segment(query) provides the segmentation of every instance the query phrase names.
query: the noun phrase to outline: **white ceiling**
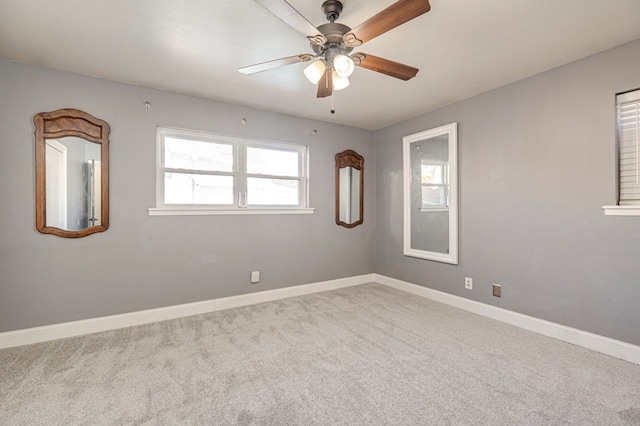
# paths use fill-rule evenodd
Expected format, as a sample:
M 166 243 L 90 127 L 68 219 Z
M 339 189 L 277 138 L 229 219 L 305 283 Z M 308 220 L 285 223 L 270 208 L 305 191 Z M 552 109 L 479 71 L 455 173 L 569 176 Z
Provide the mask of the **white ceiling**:
M 431 11 L 367 43 L 356 50 L 421 68 L 416 78 L 406 82 L 364 69 L 357 69 L 348 88 L 334 94 L 335 115 L 330 114 L 331 98 L 315 99 L 315 88 L 303 76 L 304 63 L 248 76 L 236 71 L 239 67 L 311 51 L 306 39 L 252 0 L 0 0 L 0 57 L 20 62 L 278 112 L 375 130 L 612 47 L 640 38 L 640 0 L 431 0 Z M 395 0 L 346 0 L 344 10 L 338 22 L 354 27 L 372 15 L 392 4 Z M 288 0 L 291 4 L 316 26 L 326 22 L 320 8 L 323 0 Z

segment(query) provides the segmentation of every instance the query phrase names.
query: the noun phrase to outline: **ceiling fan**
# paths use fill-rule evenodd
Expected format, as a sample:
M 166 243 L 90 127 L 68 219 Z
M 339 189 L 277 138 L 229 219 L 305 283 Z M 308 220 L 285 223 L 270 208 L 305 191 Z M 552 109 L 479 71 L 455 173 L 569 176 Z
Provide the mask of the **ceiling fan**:
M 353 73 L 355 65 L 406 81 L 414 77 L 419 70 L 410 66 L 361 52 L 352 53 L 353 49 L 382 34 L 423 14 L 430 10 L 429 0 L 399 0 L 370 18 L 353 29 L 345 25 L 336 22 L 343 8 L 343 2 L 339 0 L 325 0 L 322 5 L 322 10 L 329 22 L 315 27 L 302 15 L 285 0 L 254 0 L 259 4 L 297 31 L 307 37 L 314 53 L 291 56 L 240 68 L 240 72 L 248 75 L 296 63 L 315 60 L 303 72 L 311 83 L 318 85 L 317 98 L 329 97 L 335 90 L 341 90 L 349 85 L 348 77 Z

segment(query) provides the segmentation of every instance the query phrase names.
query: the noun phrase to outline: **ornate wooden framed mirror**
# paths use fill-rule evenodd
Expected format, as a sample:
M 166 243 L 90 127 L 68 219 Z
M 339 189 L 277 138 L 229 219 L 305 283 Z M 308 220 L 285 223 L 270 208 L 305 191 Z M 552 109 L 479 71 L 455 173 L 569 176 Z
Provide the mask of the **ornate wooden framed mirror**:
M 339 153 L 335 156 L 336 164 L 336 223 L 341 226 L 351 228 L 363 223 L 363 217 L 364 169 L 364 158 L 353 150 L 348 150 Z
M 74 109 L 61 109 L 55 111 L 36 114 L 34 118 L 35 128 L 36 208 L 36 228 L 39 232 L 69 238 L 76 238 L 107 230 L 109 226 L 109 190 L 108 186 L 109 168 L 108 150 L 110 127 L 106 122 L 80 110 Z

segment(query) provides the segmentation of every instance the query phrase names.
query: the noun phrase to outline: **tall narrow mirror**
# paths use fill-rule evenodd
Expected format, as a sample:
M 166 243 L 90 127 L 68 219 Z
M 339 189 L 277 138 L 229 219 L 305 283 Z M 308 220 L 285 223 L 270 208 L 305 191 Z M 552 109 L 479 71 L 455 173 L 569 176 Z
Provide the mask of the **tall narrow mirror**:
M 351 149 L 340 153 L 335 156 L 336 162 L 336 223 L 347 228 L 351 228 L 363 223 L 363 200 L 364 178 L 364 158 Z
M 82 111 L 74 109 L 63 109 L 55 111 L 36 114 L 34 118 L 36 129 L 35 135 L 36 171 L 36 228 L 39 232 L 71 238 L 80 237 L 107 230 L 109 223 L 108 186 L 108 140 L 110 129 L 107 123 Z
M 453 123 L 404 137 L 403 142 L 404 204 L 404 255 L 453 264 L 458 264 L 457 163 L 457 123 Z

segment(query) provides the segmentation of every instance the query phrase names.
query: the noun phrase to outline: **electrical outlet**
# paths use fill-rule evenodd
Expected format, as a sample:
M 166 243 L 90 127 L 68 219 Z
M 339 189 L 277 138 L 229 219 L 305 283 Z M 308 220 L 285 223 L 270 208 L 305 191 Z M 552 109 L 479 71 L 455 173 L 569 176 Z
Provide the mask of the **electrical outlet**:
M 472 278 L 466 277 L 465 278 L 465 289 L 472 290 L 473 288 L 473 282 Z
M 258 283 L 260 279 L 260 272 L 258 271 L 252 271 L 251 274 L 251 283 L 254 284 Z
M 500 298 L 501 296 L 501 285 L 493 283 L 493 296 Z

